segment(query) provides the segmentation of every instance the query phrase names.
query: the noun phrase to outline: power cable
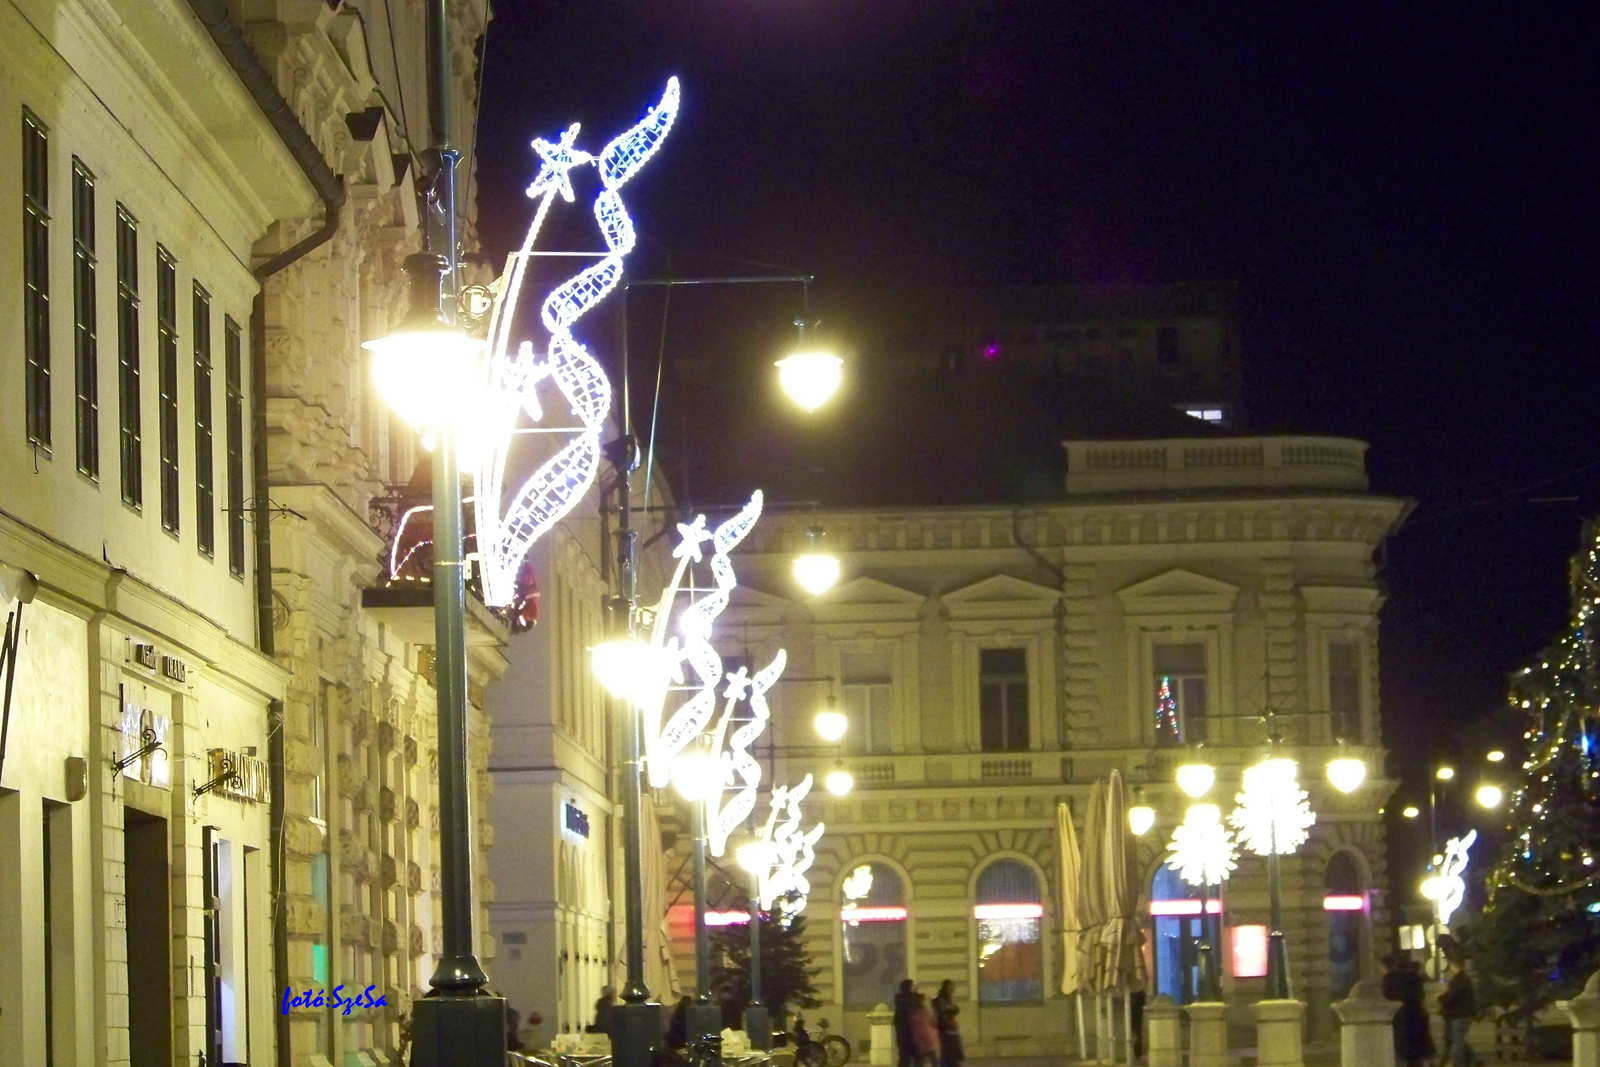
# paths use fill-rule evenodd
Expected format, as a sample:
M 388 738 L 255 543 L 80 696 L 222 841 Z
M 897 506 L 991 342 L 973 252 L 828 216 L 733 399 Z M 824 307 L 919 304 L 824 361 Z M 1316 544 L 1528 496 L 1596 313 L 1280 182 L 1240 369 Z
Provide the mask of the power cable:
M 409 121 L 403 91 L 404 80 L 400 69 L 390 0 L 383 0 L 385 18 L 387 26 L 392 65 L 395 76 L 400 108 L 401 132 L 405 139 L 408 152 L 414 151 L 409 132 Z

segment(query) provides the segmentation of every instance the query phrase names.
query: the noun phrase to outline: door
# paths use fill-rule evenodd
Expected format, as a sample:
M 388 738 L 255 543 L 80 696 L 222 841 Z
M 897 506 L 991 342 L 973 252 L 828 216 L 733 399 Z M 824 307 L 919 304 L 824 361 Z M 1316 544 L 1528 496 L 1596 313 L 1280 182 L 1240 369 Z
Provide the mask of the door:
M 172 1067 L 172 1028 L 170 884 L 167 819 L 130 809 L 124 811 L 124 843 L 130 1055 L 131 1067 Z

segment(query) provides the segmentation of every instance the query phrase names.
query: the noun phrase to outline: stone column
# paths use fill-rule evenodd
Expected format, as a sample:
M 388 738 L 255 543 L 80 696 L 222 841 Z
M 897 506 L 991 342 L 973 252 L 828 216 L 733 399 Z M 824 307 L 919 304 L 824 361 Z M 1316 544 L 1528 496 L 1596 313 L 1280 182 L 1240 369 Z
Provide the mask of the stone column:
M 873 1067 L 884 1067 L 895 1062 L 893 1014 L 887 1005 L 880 1003 L 867 1015 L 870 1029 L 869 1064 Z
M 1147 1006 L 1144 1013 L 1147 1032 L 1148 1067 L 1182 1067 L 1183 1056 L 1180 1023 L 1180 1008 L 1167 994 L 1159 994 Z
M 1557 1006 L 1569 1017 L 1574 1030 L 1573 1053 L 1573 1067 L 1600 1067 L 1600 970 L 1592 975 L 1580 995 L 1570 1000 L 1558 1002 Z
M 1395 1067 L 1393 1019 L 1400 1005 L 1383 997 L 1381 984 L 1374 980 L 1362 980 L 1351 989 L 1348 999 L 1331 1006 L 1341 1021 L 1341 1064 L 1345 1067 Z
M 1190 1034 L 1189 1067 L 1228 1067 L 1227 1004 L 1220 1002 L 1198 1002 L 1188 1005 L 1186 1009 L 1191 1023 Z
M 1262 1000 L 1252 1006 L 1257 1025 L 1258 1067 L 1303 1067 L 1302 1030 L 1306 1004 L 1295 1000 Z

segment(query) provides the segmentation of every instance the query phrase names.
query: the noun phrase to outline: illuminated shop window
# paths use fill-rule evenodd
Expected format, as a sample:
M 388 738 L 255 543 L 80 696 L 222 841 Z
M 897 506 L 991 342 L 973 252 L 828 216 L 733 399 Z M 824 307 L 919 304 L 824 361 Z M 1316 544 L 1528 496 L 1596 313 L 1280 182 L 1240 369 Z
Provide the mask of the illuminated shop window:
M 1043 911 L 1037 875 L 1029 866 L 1017 860 L 1001 859 L 988 866 L 978 877 L 974 915 L 977 927 L 978 981 L 979 999 L 981 1004 L 1034 1003 L 1043 999 L 1042 950 L 1041 930 Z
M 885 864 L 869 862 L 850 868 L 842 884 L 840 917 L 842 928 L 844 1006 L 848 1008 L 870 1009 L 881 1003 L 892 1003 L 899 984 L 909 973 L 907 947 L 907 914 L 903 884 L 898 872 Z

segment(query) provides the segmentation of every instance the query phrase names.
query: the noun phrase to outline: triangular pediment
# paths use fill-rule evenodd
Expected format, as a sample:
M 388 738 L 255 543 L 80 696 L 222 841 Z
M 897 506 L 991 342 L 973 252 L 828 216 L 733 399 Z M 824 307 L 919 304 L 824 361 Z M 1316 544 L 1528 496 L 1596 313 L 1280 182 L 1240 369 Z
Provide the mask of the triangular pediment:
M 1123 588 L 1117 594 L 1127 612 L 1135 614 L 1225 612 L 1231 611 L 1239 590 L 1237 586 L 1181 568 L 1175 568 Z
M 872 578 L 863 576 L 839 584 L 815 598 L 816 602 L 833 606 L 860 605 L 919 607 L 927 599 L 924 595 Z
M 990 577 L 944 594 L 941 599 L 947 604 L 960 603 L 1030 602 L 1054 604 L 1060 597 L 1060 590 L 1003 574 Z
M 784 598 L 750 586 L 741 584 L 736 586 L 730 594 L 728 605 L 721 617 L 731 623 L 762 625 L 775 625 L 782 621 L 792 606 L 792 602 Z

